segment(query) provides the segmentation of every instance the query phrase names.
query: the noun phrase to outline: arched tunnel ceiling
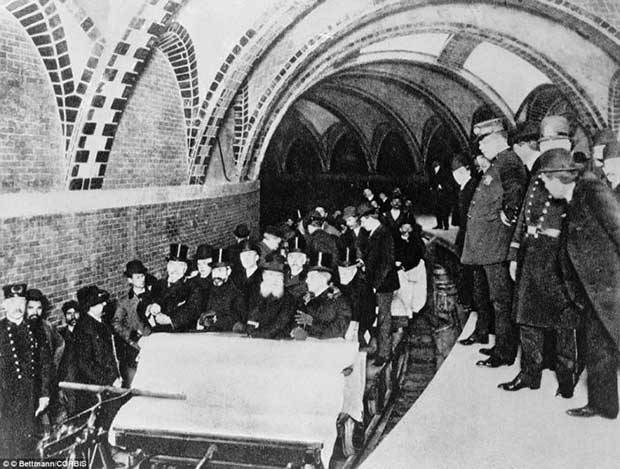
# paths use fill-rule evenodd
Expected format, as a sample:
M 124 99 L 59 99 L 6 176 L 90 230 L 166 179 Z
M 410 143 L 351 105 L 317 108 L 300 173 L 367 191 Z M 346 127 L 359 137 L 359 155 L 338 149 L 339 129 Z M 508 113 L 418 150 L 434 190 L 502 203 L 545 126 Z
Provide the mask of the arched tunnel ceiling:
M 333 125 L 341 120 L 323 107 L 313 102 L 306 99 L 300 99 L 295 102 L 295 107 L 305 118 L 316 131 L 320 135 L 322 135 Z

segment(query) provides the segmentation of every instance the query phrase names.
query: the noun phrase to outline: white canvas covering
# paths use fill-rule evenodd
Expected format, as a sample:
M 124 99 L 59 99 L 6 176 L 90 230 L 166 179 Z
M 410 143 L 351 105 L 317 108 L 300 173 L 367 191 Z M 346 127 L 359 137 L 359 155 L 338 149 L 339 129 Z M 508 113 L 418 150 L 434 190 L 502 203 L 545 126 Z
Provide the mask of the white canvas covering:
M 336 419 L 343 408 L 361 408 L 363 383 L 356 393 L 347 386 L 348 405 L 344 406 L 345 379 L 341 371 L 357 362 L 357 367 L 365 365 L 357 349 L 357 344 L 338 339 L 331 340 L 281 341 L 254 339 L 231 334 L 196 333 L 186 334 L 160 334 L 142 338 L 139 365 L 133 384 L 134 388 L 163 392 L 185 393 L 188 400 L 179 401 L 141 397 L 132 398 L 119 412 L 111 427 L 110 437 L 113 444 L 116 432 L 125 430 L 164 431 L 187 435 L 209 435 L 256 438 L 323 444 L 322 458 L 326 468 L 336 437 Z M 354 373 L 356 381 L 360 381 L 360 373 Z

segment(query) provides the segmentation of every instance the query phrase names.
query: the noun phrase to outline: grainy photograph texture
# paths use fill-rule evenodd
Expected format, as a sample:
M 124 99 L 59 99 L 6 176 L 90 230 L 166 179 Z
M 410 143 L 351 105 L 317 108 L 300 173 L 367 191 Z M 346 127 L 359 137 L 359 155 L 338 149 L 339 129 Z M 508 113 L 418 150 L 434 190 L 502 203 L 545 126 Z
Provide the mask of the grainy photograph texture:
M 620 468 L 618 386 L 620 323 L 620 0 L 0 0 L 0 464 L 4 467 L 59 467 L 161 469 L 250 468 L 327 469 L 372 468 Z

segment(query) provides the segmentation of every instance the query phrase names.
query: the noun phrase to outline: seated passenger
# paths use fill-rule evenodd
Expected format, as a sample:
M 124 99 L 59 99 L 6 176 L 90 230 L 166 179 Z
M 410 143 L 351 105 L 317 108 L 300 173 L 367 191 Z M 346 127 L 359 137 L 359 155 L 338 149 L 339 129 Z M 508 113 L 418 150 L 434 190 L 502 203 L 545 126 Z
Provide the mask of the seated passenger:
M 278 251 L 283 240 L 283 234 L 281 230 L 275 226 L 268 226 L 265 230 L 263 234 L 263 239 L 258 243 L 258 247 L 260 251 L 260 263 L 265 262 L 267 256 L 272 253 Z
M 231 271 L 231 264 L 223 249 L 219 249 L 216 260 L 212 265 L 212 287 L 210 291 L 209 298 L 205 310 L 200 316 L 198 323 L 198 329 L 217 332 L 225 332 L 230 331 L 240 333 L 245 332 L 246 310 L 242 293 L 234 284 L 230 279 Z
M 242 292 L 244 301 L 248 311 L 252 310 L 256 303 L 260 294 L 261 272 L 258 266 L 258 262 L 260 258 L 260 250 L 254 243 L 247 241 L 241 246 L 238 255 L 241 267 L 236 273 L 233 269 L 231 278 L 237 288 Z M 230 260 L 234 266 L 235 259 L 233 259 L 229 251 Z
M 192 290 L 192 296 L 198 307 L 198 317 L 206 311 L 209 295 L 212 285 L 212 273 L 213 247 L 208 244 L 200 244 L 197 249 L 193 260 L 196 265 L 198 274 L 188 280 Z
M 306 281 L 309 291 L 305 305 L 296 312 L 295 319 L 297 326 L 291 332 L 291 337 L 298 340 L 304 340 L 309 336 L 322 339 L 344 337 L 351 318 L 351 309 L 348 302 L 342 293 L 329 286 L 332 278 L 332 266 L 334 262 L 328 253 L 319 252 L 313 257 Z
M 262 265 L 262 281 L 260 285 L 260 292 L 258 302 L 249 313 L 248 326 L 248 333 L 253 337 L 277 339 L 286 338 L 291 327 L 296 307 L 296 300 L 284 287 L 284 264 L 275 260 Z
M 307 273 L 306 265 L 308 260 L 307 255 L 304 250 L 305 246 L 304 237 L 297 236 L 289 241 L 289 250 L 286 261 L 288 266 L 285 276 L 285 289 L 294 297 L 299 300 L 308 292 L 307 285 L 305 281 Z
M 351 307 L 351 323 L 347 335 L 347 339 L 357 341 L 363 346 L 367 344 L 365 333 L 372 334 L 372 326 L 376 318 L 376 313 L 375 309 L 376 305 L 375 295 L 370 284 L 366 280 L 363 274 L 359 269 L 352 251 L 350 248 L 346 248 L 344 254 L 341 258 L 339 265 L 340 288 L 343 294 L 348 300 Z

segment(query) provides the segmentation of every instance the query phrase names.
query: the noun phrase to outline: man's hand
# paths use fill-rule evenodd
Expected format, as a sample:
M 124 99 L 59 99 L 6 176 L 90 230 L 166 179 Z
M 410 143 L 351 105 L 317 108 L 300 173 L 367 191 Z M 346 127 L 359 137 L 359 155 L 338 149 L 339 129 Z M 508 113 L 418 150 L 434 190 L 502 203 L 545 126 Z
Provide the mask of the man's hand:
M 35 417 L 37 417 L 45 411 L 49 404 L 49 397 L 41 397 L 40 399 L 39 397 L 39 402 L 38 407 L 35 412 Z
M 506 215 L 503 210 L 501 211 L 500 212 L 500 218 L 503 224 L 509 227 L 513 226 L 512 225 L 510 221 Z
M 160 305 L 156 303 L 149 304 L 146 310 L 147 315 L 157 315 L 161 313 L 161 307 Z
M 297 310 L 297 312 L 295 316 L 296 323 L 299 325 L 306 326 L 311 326 L 313 321 L 313 317 L 310 315 L 299 310 Z
M 172 324 L 171 318 L 169 316 L 162 313 L 160 313 L 155 316 L 154 315 L 155 321 L 156 323 L 160 325 L 168 325 Z
M 308 334 L 303 328 L 299 327 L 295 327 L 291 332 L 290 335 L 293 339 L 298 340 L 306 340 L 308 336 Z
M 119 376 L 118 378 L 116 378 L 112 385 L 112 386 L 117 387 L 122 387 L 122 380 Z
M 509 265 L 509 270 L 510 276 L 513 281 L 516 281 L 517 263 L 516 261 L 511 261 Z

